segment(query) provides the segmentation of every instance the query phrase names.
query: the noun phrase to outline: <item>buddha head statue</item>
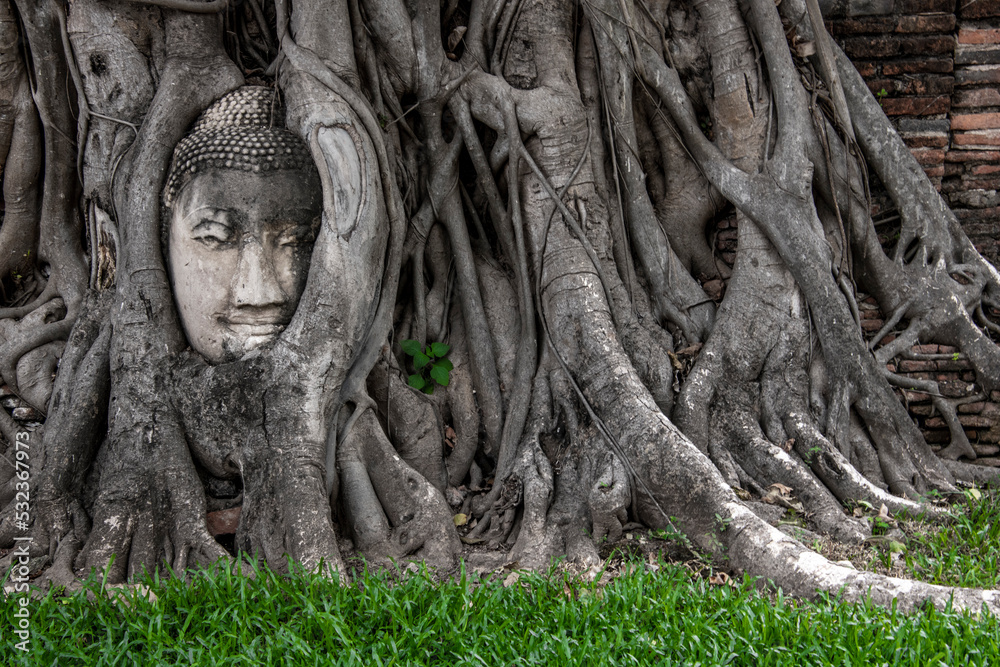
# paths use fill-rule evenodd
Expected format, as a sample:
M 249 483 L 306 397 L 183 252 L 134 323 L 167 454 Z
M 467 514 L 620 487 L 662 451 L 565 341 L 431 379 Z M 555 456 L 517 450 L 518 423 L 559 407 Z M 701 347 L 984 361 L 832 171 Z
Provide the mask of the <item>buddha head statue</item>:
M 293 316 L 306 281 L 313 244 L 320 222 L 322 199 L 320 180 L 309 151 L 300 139 L 285 128 L 274 90 L 248 85 L 231 92 L 206 109 L 175 149 L 164 193 L 165 254 L 180 321 L 191 347 L 212 363 L 232 361 L 277 339 Z

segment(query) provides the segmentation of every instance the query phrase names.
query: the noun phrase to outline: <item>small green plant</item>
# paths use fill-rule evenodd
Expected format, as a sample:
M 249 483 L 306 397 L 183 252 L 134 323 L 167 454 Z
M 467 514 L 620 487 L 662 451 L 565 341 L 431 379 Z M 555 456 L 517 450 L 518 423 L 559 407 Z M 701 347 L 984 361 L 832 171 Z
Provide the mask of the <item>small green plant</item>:
M 881 90 L 876 93 L 876 97 L 878 101 L 880 106 L 882 106 L 882 101 L 888 94 L 887 90 L 883 87 Z
M 403 352 L 412 358 L 413 367 L 416 372 L 408 376 L 408 385 L 427 394 L 433 394 L 435 383 L 441 386 L 448 386 L 450 379 L 450 371 L 454 368 L 452 363 L 446 357 L 450 350 L 450 345 L 438 342 L 434 342 L 424 347 L 417 340 L 407 339 L 400 342 Z
M 874 535 L 882 535 L 886 533 L 890 530 L 891 526 L 886 520 L 878 516 L 873 517 L 869 517 L 872 527 L 872 531 Z

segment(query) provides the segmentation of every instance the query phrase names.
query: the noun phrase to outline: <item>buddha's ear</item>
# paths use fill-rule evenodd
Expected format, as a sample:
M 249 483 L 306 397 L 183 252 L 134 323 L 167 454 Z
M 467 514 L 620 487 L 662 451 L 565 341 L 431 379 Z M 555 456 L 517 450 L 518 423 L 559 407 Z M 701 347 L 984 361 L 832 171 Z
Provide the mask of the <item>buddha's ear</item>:
M 327 126 L 317 125 L 312 131 L 310 141 L 313 155 L 318 159 L 317 154 L 322 155 L 323 162 L 317 165 L 322 183 L 325 216 L 338 236 L 349 242 L 350 238 L 360 219 L 367 184 L 365 160 L 358 148 L 360 139 L 354 136 L 355 130 L 348 126 Z

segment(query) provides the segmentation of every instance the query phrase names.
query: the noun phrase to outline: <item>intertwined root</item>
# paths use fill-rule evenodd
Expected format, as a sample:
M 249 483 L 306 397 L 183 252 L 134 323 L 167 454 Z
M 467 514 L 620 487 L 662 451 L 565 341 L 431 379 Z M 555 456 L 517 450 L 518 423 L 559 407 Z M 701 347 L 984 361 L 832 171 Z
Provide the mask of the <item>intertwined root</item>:
M 682 530 L 696 547 L 802 595 L 838 590 L 913 607 L 924 599 L 997 609 L 996 594 L 907 584 L 834 566 L 768 525 L 738 499 L 733 487 L 803 513 L 819 531 L 852 543 L 866 538 L 868 526 L 843 513 L 842 503 L 863 500 L 892 512 L 931 513 L 917 498 L 928 489 L 950 490 L 968 468 L 934 457 L 891 390 L 884 362 L 927 338 L 963 349 L 987 390 L 1000 380 L 1000 353 L 974 316 L 1000 287 L 996 272 L 979 257 L 899 142 L 858 80 L 799 0 L 780 3 L 786 19 L 819 41 L 813 62 L 793 62 L 774 3 L 752 0 L 746 17 L 734 0 L 693 4 L 527 0 L 485 7 L 418 3 L 412 16 L 399 2 L 316 0 L 275 4 L 275 25 L 250 2 L 259 29 L 235 56 L 262 62 L 280 49 L 279 87 L 288 100 L 288 123 L 308 144 L 324 178 L 324 215 L 301 308 L 275 345 L 234 363 L 209 366 L 185 350 L 159 248 L 159 194 L 171 149 L 203 107 L 244 80 L 225 49 L 218 19 L 165 11 L 160 59 L 153 68 L 122 29 L 139 12 L 78 0 L 67 36 L 57 2 L 26 3 L 21 13 L 39 82 L 38 107 L 24 105 L 23 76 L 1 101 L 21 120 L 0 125 L 0 146 L 24 142 L 23 163 L 8 158 L 5 184 L 24 186 L 45 159 L 41 216 L 28 220 L 9 204 L 2 234 L 41 238 L 37 253 L 50 265 L 47 284 L 4 318 L 0 373 L 30 405 L 49 410 L 39 482 L 36 558 L 51 561 L 50 580 L 68 582 L 76 566 L 108 567 L 113 581 L 162 562 L 179 569 L 225 556 L 205 529 L 206 487 L 221 480 L 243 494 L 237 547 L 280 568 L 287 558 L 344 573 L 340 544 L 348 536 L 362 554 L 381 559 L 421 558 L 447 571 L 461 550 L 458 534 L 525 566 L 544 567 L 558 556 L 595 566 L 601 541 L 617 539 L 631 522 Z M 892 258 L 878 248 L 864 195 L 862 151 L 902 205 L 905 242 Z M 705 226 L 729 203 L 739 212 L 739 255 L 719 311 L 696 281 L 728 277 L 707 244 Z M 396 346 L 402 338 L 451 343 L 452 375 L 430 398 L 407 387 L 410 360 Z M 907 331 L 872 355 L 858 332 L 855 280 Z M 136 82 L 117 111 L 99 74 L 82 79 L 77 69 L 112 52 Z M 102 228 L 115 238 L 115 303 L 94 306 L 109 270 L 96 244 Z M 92 247 L 90 281 L 82 249 L 75 168 L 81 154 Z M 956 430 L 947 456 L 969 453 L 951 402 L 937 405 Z M 37 382 L 68 335 L 52 396 Z M 82 126 L 52 82 L 74 81 Z M 827 119 L 810 101 L 825 88 L 834 109 Z M 9 440 L 16 427 L 0 413 L 0 429 Z M 0 543 L 14 536 L 5 513 Z M 92 148 L 73 146 L 79 128 Z

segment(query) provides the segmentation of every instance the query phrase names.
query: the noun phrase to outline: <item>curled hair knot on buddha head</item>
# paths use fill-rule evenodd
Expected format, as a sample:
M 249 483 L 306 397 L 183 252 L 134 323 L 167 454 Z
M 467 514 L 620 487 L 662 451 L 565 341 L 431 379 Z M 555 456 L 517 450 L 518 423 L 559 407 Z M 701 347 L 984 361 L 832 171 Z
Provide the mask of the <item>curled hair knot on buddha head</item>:
M 315 172 L 315 166 L 307 148 L 299 137 L 284 127 L 284 113 L 277 101 L 274 90 L 261 86 L 244 86 L 227 94 L 208 107 L 197 120 L 191 130 L 176 146 L 166 182 L 163 198 L 165 205 L 170 208 L 185 185 L 198 174 L 209 171 L 227 169 L 254 172 L 290 170 L 296 171 Z

